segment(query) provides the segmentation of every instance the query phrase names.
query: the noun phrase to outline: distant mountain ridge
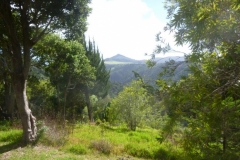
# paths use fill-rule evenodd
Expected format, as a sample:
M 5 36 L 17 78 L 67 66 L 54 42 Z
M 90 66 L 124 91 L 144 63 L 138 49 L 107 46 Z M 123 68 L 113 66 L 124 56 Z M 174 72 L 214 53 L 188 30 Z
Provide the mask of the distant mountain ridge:
M 177 67 L 174 72 L 174 76 L 172 76 L 172 80 L 176 81 L 180 79 L 180 77 L 188 74 L 188 67 L 186 62 L 184 62 L 184 57 L 174 56 L 171 57 L 155 58 L 155 60 L 157 63 L 154 67 L 150 68 L 148 68 L 146 64 L 146 60 L 135 60 L 127 57 L 120 54 L 118 54 L 110 58 L 106 58 L 105 61 L 104 59 L 107 70 L 110 70 L 110 80 L 111 84 L 110 95 L 113 97 L 117 95 L 122 89 L 125 85 L 129 84 L 132 80 L 136 80 L 136 78 L 134 75 L 133 71 L 139 73 L 139 74 L 145 81 L 154 86 L 155 86 L 155 82 L 159 77 L 159 73 L 164 70 L 162 69 L 166 66 L 166 62 L 170 60 L 174 60 L 176 64 Z
M 118 54 L 110 58 L 106 58 L 105 61 L 111 61 L 126 62 L 136 62 L 139 60 L 135 60 L 127 57 L 120 54 Z
M 119 62 L 115 64 L 124 64 L 122 63 L 129 64 L 145 64 L 146 60 L 137 60 L 129 58 L 120 54 L 118 54 L 114 56 L 109 58 L 104 59 L 105 63 L 108 64 L 113 64 L 115 62 Z M 173 60 L 177 62 L 184 61 L 184 57 L 178 56 L 170 56 L 168 57 L 156 57 L 155 60 L 157 63 L 164 63 L 170 60 Z
M 134 71 L 138 73 L 143 77 L 150 80 L 155 81 L 158 77 L 159 74 L 167 64 L 165 63 L 171 60 L 174 60 L 176 64 L 179 64 L 175 72 L 176 72 L 174 77 L 172 78 L 175 80 L 179 79 L 181 75 L 185 75 L 186 74 L 185 70 L 187 67 L 186 63 L 184 61 L 184 57 L 175 56 L 159 58 L 154 58 L 157 63 L 154 67 L 150 68 L 148 68 L 146 64 L 146 60 L 135 60 L 119 54 L 116 55 L 110 58 L 105 59 L 105 64 L 107 69 L 111 70 L 110 75 L 110 81 L 119 83 L 126 84 L 130 82 L 134 79 L 135 79 L 134 75 L 132 71 Z

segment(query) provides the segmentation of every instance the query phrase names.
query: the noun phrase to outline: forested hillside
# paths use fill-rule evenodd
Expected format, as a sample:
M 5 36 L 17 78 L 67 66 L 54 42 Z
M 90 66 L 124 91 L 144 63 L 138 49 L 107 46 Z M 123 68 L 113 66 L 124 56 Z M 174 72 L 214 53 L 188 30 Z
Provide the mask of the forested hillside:
M 151 68 L 147 67 L 147 65 L 145 64 L 123 64 L 113 65 L 106 64 L 107 69 L 110 70 L 111 70 L 110 77 L 110 81 L 116 82 L 124 84 L 128 84 L 130 82 L 135 79 L 135 77 L 133 71 L 139 73 L 142 78 L 152 84 L 154 84 L 157 79 L 159 78 L 159 73 L 163 71 L 164 67 L 166 67 L 166 64 L 164 63 L 158 63 L 158 64 Z M 175 71 L 174 72 L 172 77 L 171 78 L 175 81 L 179 80 L 181 77 L 182 76 L 187 76 L 188 72 L 188 68 L 186 63 L 184 62 L 175 62 L 176 67 L 177 66 Z
M 157 87 L 156 82 L 156 80 L 160 77 L 160 73 L 164 71 L 171 60 L 171 65 L 176 67 L 175 68 L 171 74 L 172 75 L 165 75 L 161 78 L 167 79 L 169 78 L 174 81 L 178 81 L 181 77 L 186 76 L 188 75 L 189 71 L 188 64 L 184 61 L 184 57 L 173 57 L 157 58 L 154 60 L 158 63 L 152 67 L 148 67 L 146 63 L 146 60 L 134 60 L 119 54 L 111 58 L 108 58 L 104 60 L 106 65 L 107 70 L 110 70 L 110 79 L 111 85 L 110 92 L 111 96 L 116 96 L 119 91 L 121 91 L 123 87 L 124 86 L 137 79 L 137 78 L 134 73 L 135 72 L 139 74 L 143 79 L 146 82 L 154 87 Z

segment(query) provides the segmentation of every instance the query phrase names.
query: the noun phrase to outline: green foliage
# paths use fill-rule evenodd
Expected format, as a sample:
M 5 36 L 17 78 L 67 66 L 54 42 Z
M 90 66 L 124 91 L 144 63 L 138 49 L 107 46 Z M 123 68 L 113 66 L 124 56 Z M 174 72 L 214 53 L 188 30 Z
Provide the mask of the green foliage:
M 169 127 L 179 122 L 185 127 L 182 142 L 183 146 L 187 153 L 199 158 L 210 158 L 220 154 L 222 152 L 221 156 L 229 155 L 236 156 L 239 145 L 234 142 L 238 140 L 238 131 L 240 127 L 236 119 L 239 115 L 239 101 L 237 96 L 235 100 L 232 96 L 238 92 L 237 86 L 226 89 L 228 90 L 218 92 L 223 84 L 222 78 L 217 78 L 218 74 L 214 69 L 220 66 L 217 65 L 224 59 L 215 57 L 212 55 L 206 54 L 201 56 L 201 62 L 196 65 L 191 65 L 192 74 L 178 82 L 174 83 L 169 86 L 161 82 L 161 91 L 165 105 L 168 110 L 168 114 L 170 118 L 169 122 L 167 123 L 166 130 L 171 131 Z
M 26 87 L 32 60 L 39 61 L 39 55 L 31 48 L 48 33 L 58 32 L 64 35 L 68 39 L 80 39 L 86 30 L 86 20 L 90 10 L 89 6 L 90 0 L 59 1 L 55 0 L 49 1 L 41 1 L 37 0 L 21 1 L 10 0 L 0 2 L 0 33 L 1 67 L 2 65 L 0 73 L 5 72 L 3 77 L 0 75 L 1 80 L 6 84 L 4 89 L 6 101 L 5 100 L 6 107 L 11 113 L 15 113 L 10 108 L 10 102 L 7 102 L 10 96 L 15 95 L 19 111 L 21 116 L 24 132 L 24 141 L 28 142 L 32 140 L 29 139 L 35 139 L 36 135 L 32 136 L 32 132 L 34 135 L 35 123 L 30 123 L 30 108 L 28 105 L 26 94 Z M 81 47 L 74 42 L 66 44 L 56 40 L 55 42 L 59 44 L 59 48 L 56 52 L 64 51 L 66 55 L 61 55 L 63 59 L 72 65 L 63 65 L 59 66 L 55 65 L 56 70 L 72 69 L 82 62 L 81 56 L 78 57 L 75 53 L 79 53 L 81 51 Z M 48 41 L 48 44 L 43 45 L 42 48 L 46 49 L 40 54 L 47 54 L 51 56 L 54 56 L 49 46 L 52 45 L 55 47 L 53 42 Z M 42 65 L 45 64 L 54 65 L 50 62 L 42 61 Z M 60 63 L 64 61 L 58 57 Z M 14 91 L 9 92 L 14 86 Z M 51 51 L 47 53 L 47 47 Z M 11 102 L 15 102 L 13 97 Z M 85 66 L 85 63 L 81 64 Z
M 171 127 L 180 122 L 184 127 L 183 139 L 182 143 L 186 153 L 197 159 L 224 159 L 227 157 L 234 160 L 239 154 L 239 145 L 234 142 L 239 141 L 239 133 L 240 127 L 236 117 L 239 117 L 239 79 L 240 75 L 239 68 L 239 36 L 235 36 L 239 34 L 239 9 L 238 11 L 239 2 L 230 0 L 222 1 L 218 0 L 214 1 L 191 1 L 177 0 L 173 1 L 167 0 L 166 5 L 168 12 L 168 17 L 170 20 L 165 30 L 176 31 L 175 39 L 177 43 L 181 45 L 185 43 L 189 44 L 192 49 L 192 54 L 186 57 L 189 62 L 189 66 L 191 74 L 179 81 L 170 83 L 159 80 L 158 83 L 161 89 L 161 95 L 168 112 L 170 119 L 166 127 L 166 131 L 172 131 Z
M 54 102 L 51 103 L 54 112 L 60 112 L 64 118 L 73 117 L 75 112 L 78 114 L 81 113 L 82 109 L 84 108 L 84 102 L 82 93 L 80 89 L 81 85 L 89 83 L 95 79 L 95 69 L 90 65 L 89 61 L 86 56 L 84 49 L 82 45 L 76 41 L 69 41 L 62 39 L 56 35 L 48 35 L 42 40 L 34 47 L 34 51 L 38 57 L 38 63 L 45 71 L 48 77 L 49 77 L 50 83 L 53 87 L 51 95 L 48 95 L 47 99 Z M 81 103 L 83 106 L 80 106 Z
M 75 41 L 66 41 L 58 36 L 54 35 L 50 35 L 48 36 L 47 36 L 37 44 L 34 48 L 35 52 L 41 57 L 40 62 L 45 62 L 46 70 L 52 77 L 54 78 L 50 80 L 54 83 L 59 80 L 60 82 L 61 78 L 57 79 L 57 75 L 61 74 L 66 76 L 67 75 L 69 76 L 72 71 L 74 76 L 81 76 L 77 78 L 92 79 L 93 77 L 93 70 L 90 65 L 85 54 L 83 47 L 81 44 Z M 44 53 L 48 53 L 49 54 L 44 54 Z
M 94 114 L 95 122 L 103 122 L 107 121 L 108 117 L 108 108 L 110 104 L 110 96 L 105 97 L 104 99 L 100 99 L 93 104 L 93 110 Z
M 85 40 L 83 43 L 86 53 L 86 55 L 90 62 L 91 66 L 95 68 L 96 72 L 95 73 L 96 78 L 94 82 L 92 87 L 90 87 L 90 90 L 91 94 L 97 95 L 99 97 L 103 98 L 108 94 L 109 86 L 110 88 L 109 84 L 110 70 L 108 71 L 105 66 L 105 63 L 103 59 L 100 55 L 100 53 L 99 49 L 95 46 L 95 42 L 94 41 L 92 42 L 89 40 L 88 44 Z
M 56 93 L 55 89 L 51 84 L 49 79 L 35 79 L 34 75 L 33 77 L 32 75 L 29 79 L 27 90 L 28 95 L 30 104 L 32 108 L 32 110 L 37 116 L 38 114 L 38 118 L 42 118 L 43 116 L 47 116 L 44 114 L 48 114 L 51 112 L 49 111 L 55 110 L 56 112 L 57 114 L 56 107 L 58 106 L 55 106 L 53 98 L 54 97 Z
M 151 101 L 151 96 L 149 96 L 146 90 L 140 85 L 143 84 L 139 81 L 133 81 L 130 86 L 126 87 L 125 87 L 123 91 L 119 93 L 119 95 L 111 101 L 111 105 L 110 105 L 108 118 L 110 123 L 119 122 L 125 122 L 131 130 L 136 130 L 136 127 L 141 125 L 147 117 L 148 114 L 151 109 L 150 107 Z
M 106 67 L 105 66 L 104 61 L 102 57 L 100 57 L 100 53 L 98 49 L 99 48 L 96 48 L 94 40 L 92 43 L 89 39 L 89 41 L 88 44 L 84 38 L 83 44 L 86 52 L 86 55 L 89 61 L 90 61 L 90 65 L 95 69 L 94 76 L 96 77 L 95 80 L 91 81 L 91 83 L 88 81 L 82 83 L 81 90 L 84 92 L 85 96 L 86 105 L 88 109 L 88 114 L 90 122 L 91 121 L 93 121 L 93 105 L 91 102 L 90 96 L 93 95 L 95 95 L 99 97 L 100 98 L 104 98 L 108 95 L 108 91 L 110 86 L 109 83 L 110 71 L 107 71 Z

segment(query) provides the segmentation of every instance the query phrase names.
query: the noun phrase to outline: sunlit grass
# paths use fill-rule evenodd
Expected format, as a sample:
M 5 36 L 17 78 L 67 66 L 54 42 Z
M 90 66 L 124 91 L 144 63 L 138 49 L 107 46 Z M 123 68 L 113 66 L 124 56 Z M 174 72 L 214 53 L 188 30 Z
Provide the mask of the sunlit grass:
M 22 136 L 22 131 L 20 130 L 8 130 L 4 131 L 0 131 L 0 142 L 6 142 L 10 143 L 15 142 L 20 140 Z
M 160 144 L 160 142 L 156 139 L 159 139 L 159 131 L 152 129 L 139 129 L 139 128 L 135 131 L 131 131 L 121 127 L 111 127 L 103 125 L 98 126 L 88 125 L 77 125 L 72 135 L 70 135 L 67 144 L 61 150 L 71 152 L 77 154 L 93 154 L 97 152 L 101 154 L 103 153 L 104 147 L 110 153 L 107 153 L 116 156 L 129 155 L 141 158 L 157 159 L 159 158 L 176 159 L 177 156 L 180 160 L 179 154 L 179 150 L 173 147 L 168 143 L 164 143 Z M 95 148 L 101 148 L 102 150 L 97 149 L 97 150 L 92 147 L 92 142 L 100 146 Z
M 168 142 L 159 143 L 158 139 L 161 138 L 158 130 L 152 129 L 151 128 L 145 129 L 138 128 L 134 131 L 129 130 L 125 127 L 121 126 L 117 127 L 113 127 L 106 124 L 95 125 L 83 124 L 79 124 L 74 128 L 73 132 L 69 133 L 66 138 L 66 142 L 59 146 L 53 145 L 52 141 L 56 140 L 51 138 L 51 143 L 47 142 L 46 136 L 41 137 L 38 143 L 33 146 L 29 146 L 22 148 L 16 143 L 20 143 L 22 132 L 21 130 L 0 131 L 0 153 L 3 153 L 3 155 L 0 159 L 4 156 L 4 159 L 19 159 L 23 160 L 28 159 L 112 159 L 118 157 L 130 156 L 134 159 L 140 158 L 145 159 L 168 159 L 170 160 L 181 159 L 181 150 L 175 146 Z M 8 154 L 8 151 L 11 151 L 11 154 Z

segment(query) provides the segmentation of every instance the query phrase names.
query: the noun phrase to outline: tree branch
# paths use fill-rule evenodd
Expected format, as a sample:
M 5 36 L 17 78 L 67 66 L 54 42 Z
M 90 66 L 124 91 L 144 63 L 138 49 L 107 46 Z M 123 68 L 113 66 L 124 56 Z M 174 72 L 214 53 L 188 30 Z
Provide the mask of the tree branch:
M 45 27 L 39 34 L 38 36 L 36 32 L 35 36 L 31 39 L 33 40 L 31 40 L 33 45 L 37 43 L 46 32 L 47 29 L 51 23 L 53 19 L 53 18 L 52 16 L 48 23 Z

